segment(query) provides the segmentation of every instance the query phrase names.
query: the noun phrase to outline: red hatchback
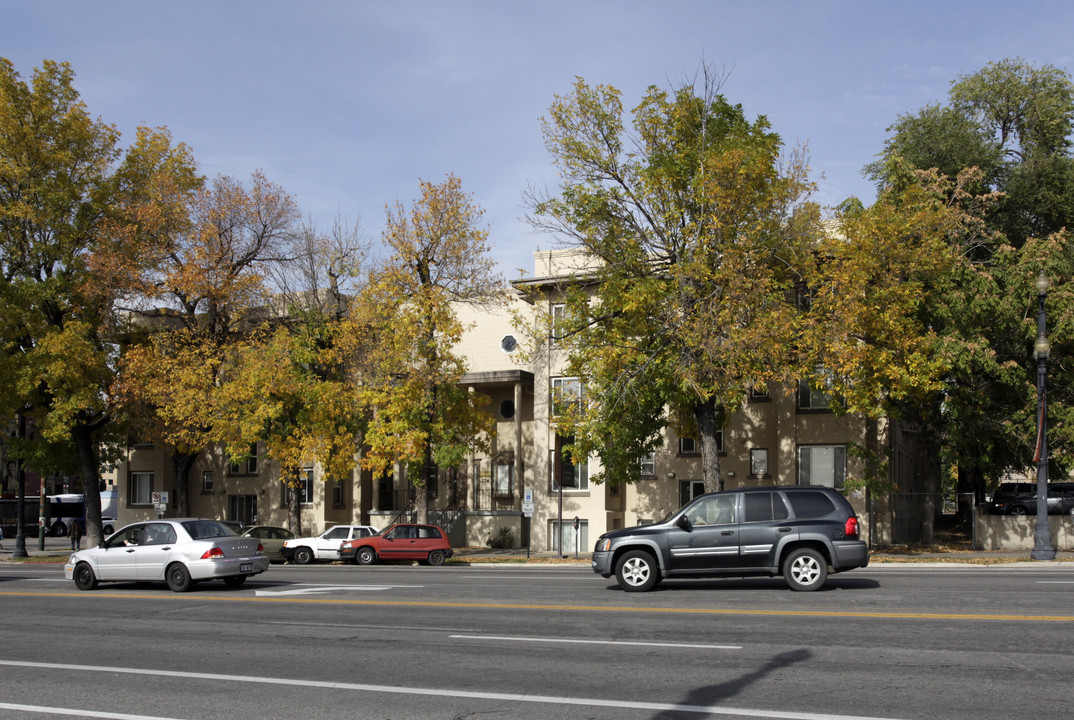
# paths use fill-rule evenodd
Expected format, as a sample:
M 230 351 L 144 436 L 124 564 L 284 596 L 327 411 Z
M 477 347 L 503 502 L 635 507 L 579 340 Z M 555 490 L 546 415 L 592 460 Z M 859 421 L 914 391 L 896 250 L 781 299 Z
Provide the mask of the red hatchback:
M 451 545 L 444 531 L 437 526 L 421 524 L 402 523 L 390 526 L 376 535 L 350 540 L 342 543 L 339 550 L 340 559 L 346 562 L 367 565 L 382 561 L 418 561 L 422 564 L 441 565 L 454 554 Z

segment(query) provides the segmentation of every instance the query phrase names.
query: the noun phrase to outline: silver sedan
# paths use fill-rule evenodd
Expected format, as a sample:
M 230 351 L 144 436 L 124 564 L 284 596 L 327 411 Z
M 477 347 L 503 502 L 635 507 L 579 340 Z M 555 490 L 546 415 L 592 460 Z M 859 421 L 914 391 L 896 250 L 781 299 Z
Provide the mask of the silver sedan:
M 182 592 L 190 589 L 196 581 L 220 579 L 229 587 L 240 587 L 250 576 L 266 571 L 269 561 L 258 538 L 239 537 L 216 520 L 189 518 L 146 521 L 126 526 L 105 540 L 101 545 L 72 553 L 65 565 L 65 574 L 80 590 L 92 590 L 102 581 L 166 582 L 173 591 Z

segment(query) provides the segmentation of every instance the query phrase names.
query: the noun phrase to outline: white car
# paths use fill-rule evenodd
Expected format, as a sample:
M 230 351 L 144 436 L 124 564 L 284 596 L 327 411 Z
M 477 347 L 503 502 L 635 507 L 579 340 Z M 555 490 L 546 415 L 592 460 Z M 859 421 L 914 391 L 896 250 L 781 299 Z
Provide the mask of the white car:
M 128 525 L 106 539 L 101 545 L 72 553 L 64 567 L 66 578 L 72 580 L 80 590 L 92 590 L 102 581 L 166 582 L 173 591 L 182 592 L 190 589 L 196 581 L 222 579 L 228 587 L 239 587 L 251 576 L 265 571 L 269 566 L 269 560 L 257 538 L 239 537 L 215 520 L 191 518 L 147 521 Z
M 375 535 L 378 531 L 375 527 L 364 525 L 336 525 L 318 536 L 291 539 L 286 541 L 280 551 L 285 560 L 304 565 L 318 560 L 333 561 L 340 559 L 339 549 L 341 544 L 346 541 Z

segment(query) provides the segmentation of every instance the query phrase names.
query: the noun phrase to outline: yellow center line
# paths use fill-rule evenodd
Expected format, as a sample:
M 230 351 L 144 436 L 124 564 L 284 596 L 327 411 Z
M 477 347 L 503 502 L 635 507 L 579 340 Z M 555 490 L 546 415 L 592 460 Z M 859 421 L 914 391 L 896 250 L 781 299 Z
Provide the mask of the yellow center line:
M 101 599 L 197 600 L 202 601 L 334 605 L 433 608 L 597 612 L 709 615 L 894 619 L 992 621 L 1074 622 L 1074 615 L 971 614 L 963 613 L 938 613 L 879 611 L 855 611 L 735 609 L 729 608 L 691 608 L 549 604 L 385 600 L 366 600 L 343 598 L 221 596 L 166 594 L 127 594 L 92 592 L 84 593 L 0 592 L 0 596 L 56 597 L 60 598 Z

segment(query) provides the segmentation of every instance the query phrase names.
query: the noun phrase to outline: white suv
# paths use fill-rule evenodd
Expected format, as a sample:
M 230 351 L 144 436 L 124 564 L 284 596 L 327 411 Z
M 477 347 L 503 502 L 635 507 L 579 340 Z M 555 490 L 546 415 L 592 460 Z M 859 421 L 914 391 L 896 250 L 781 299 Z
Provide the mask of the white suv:
M 341 544 L 346 541 L 370 536 L 375 534 L 379 531 L 372 526 L 362 525 L 338 525 L 330 528 L 320 535 L 315 537 L 307 537 L 291 539 L 286 541 L 280 551 L 286 561 L 304 565 L 318 560 L 333 561 L 340 559 L 339 550 Z

